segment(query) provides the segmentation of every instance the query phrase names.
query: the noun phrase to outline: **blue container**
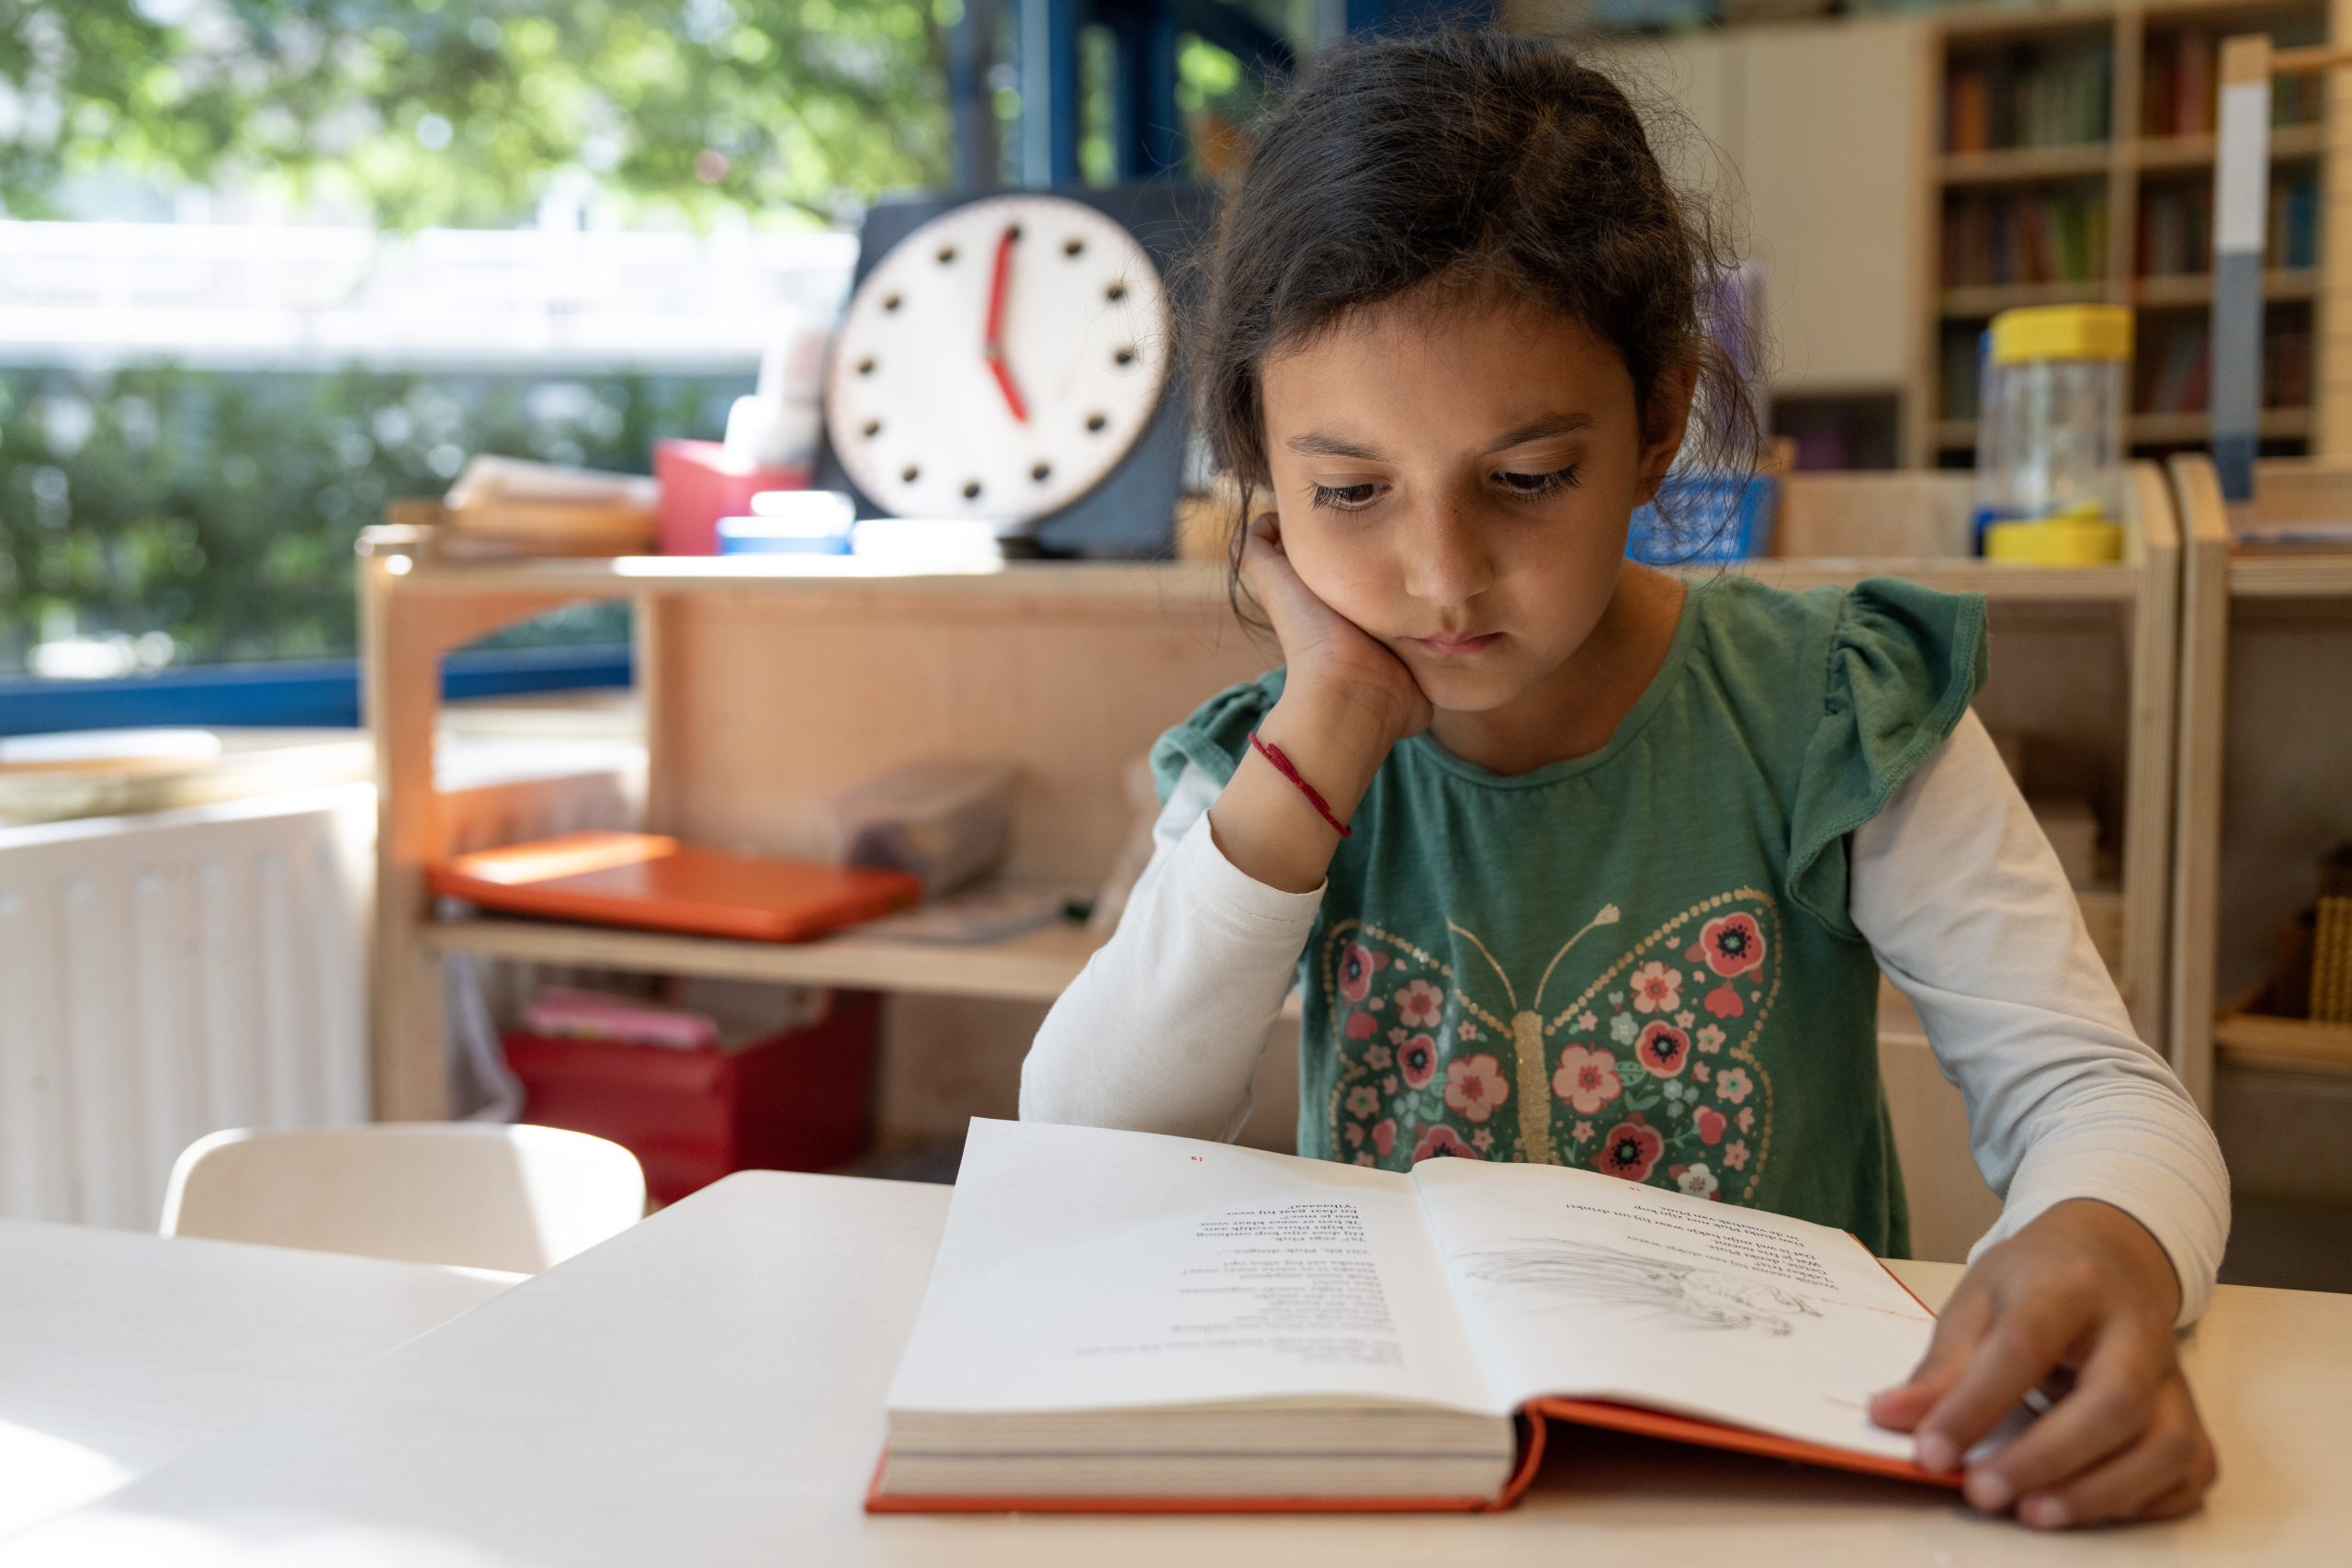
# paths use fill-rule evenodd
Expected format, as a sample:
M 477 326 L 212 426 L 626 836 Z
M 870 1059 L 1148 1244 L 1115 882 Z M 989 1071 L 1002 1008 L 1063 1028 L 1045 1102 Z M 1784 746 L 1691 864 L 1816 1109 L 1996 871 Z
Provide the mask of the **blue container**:
M 1626 551 L 1627 558 L 1646 564 L 1664 566 L 1731 562 L 1761 556 L 1769 552 L 1778 485 L 1770 475 L 1669 475 L 1661 492 L 1674 519 L 1669 526 L 1655 503 L 1645 504 L 1633 513 Z
M 851 553 L 851 535 L 820 525 L 759 516 L 723 518 L 716 525 L 719 555 L 780 553 L 846 556 Z

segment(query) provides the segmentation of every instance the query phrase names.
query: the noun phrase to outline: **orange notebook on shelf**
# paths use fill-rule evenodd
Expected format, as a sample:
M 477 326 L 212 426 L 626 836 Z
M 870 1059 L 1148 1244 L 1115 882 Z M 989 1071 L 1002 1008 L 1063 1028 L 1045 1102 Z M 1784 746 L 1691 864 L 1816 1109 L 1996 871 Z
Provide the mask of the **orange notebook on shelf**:
M 642 929 L 776 942 L 801 942 L 917 904 L 921 884 L 902 874 L 734 853 L 687 845 L 669 837 L 619 832 L 585 832 L 456 856 L 428 868 L 430 890 L 500 911 Z
M 1928 1345 L 1933 1314 L 1848 1233 L 1566 1168 L 1430 1158 L 1404 1174 L 1150 1134 L 974 1120 L 930 1285 L 888 1397 L 887 1442 L 865 1501 L 869 1512 L 1470 1511 L 1510 1506 L 1534 1477 L 1549 1421 L 1584 1424 L 1947 1486 L 1959 1481 L 1913 1464 L 1909 1438 L 1867 1421 L 1868 1395 L 1905 1377 Z

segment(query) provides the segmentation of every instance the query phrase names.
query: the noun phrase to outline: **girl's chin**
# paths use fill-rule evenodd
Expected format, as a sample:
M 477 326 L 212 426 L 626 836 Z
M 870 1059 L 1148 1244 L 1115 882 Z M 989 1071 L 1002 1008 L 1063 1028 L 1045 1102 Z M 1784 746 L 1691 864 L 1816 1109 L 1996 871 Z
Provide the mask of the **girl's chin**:
M 1484 712 L 1505 705 L 1524 691 L 1524 682 L 1501 670 L 1422 663 L 1412 666 L 1411 673 L 1432 706 L 1440 710 L 1461 713 Z

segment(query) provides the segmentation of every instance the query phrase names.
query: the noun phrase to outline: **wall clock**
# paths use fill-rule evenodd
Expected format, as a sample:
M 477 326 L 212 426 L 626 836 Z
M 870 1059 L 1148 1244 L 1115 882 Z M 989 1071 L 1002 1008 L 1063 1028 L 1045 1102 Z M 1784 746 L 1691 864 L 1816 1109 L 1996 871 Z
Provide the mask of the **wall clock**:
M 821 485 L 845 479 L 859 495 L 861 515 L 988 519 L 1032 525 L 1045 548 L 1120 556 L 1164 551 L 1182 464 L 1183 425 L 1164 266 L 1206 211 L 1203 192 L 1159 184 L 1109 190 L 1037 191 L 878 206 L 867 218 L 857 279 L 827 367 Z

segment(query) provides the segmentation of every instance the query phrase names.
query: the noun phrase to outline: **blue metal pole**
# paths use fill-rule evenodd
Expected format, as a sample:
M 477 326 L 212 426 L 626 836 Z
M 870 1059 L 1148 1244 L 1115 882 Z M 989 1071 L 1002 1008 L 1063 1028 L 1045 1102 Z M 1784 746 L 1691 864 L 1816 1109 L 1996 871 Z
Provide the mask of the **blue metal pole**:
M 1024 185 L 1044 186 L 1074 182 L 1079 175 L 1078 0 L 1021 0 L 1019 17 L 1022 106 L 1021 167 Z
M 955 189 L 959 195 L 971 193 L 995 181 L 991 117 L 985 80 L 984 9 L 993 9 L 989 0 L 966 0 L 960 17 L 946 31 L 946 73 L 951 118 L 952 175 Z

